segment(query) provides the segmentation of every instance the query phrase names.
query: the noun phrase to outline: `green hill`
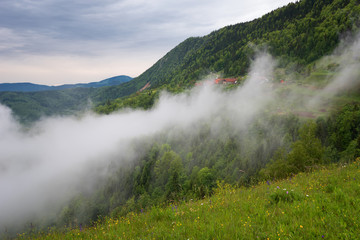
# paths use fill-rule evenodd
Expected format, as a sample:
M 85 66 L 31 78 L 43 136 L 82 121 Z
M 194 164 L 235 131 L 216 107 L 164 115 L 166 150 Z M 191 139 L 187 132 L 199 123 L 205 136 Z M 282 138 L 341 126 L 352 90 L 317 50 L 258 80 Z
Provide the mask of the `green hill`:
M 58 115 L 69 115 L 78 114 L 82 112 L 87 111 L 93 108 L 93 101 L 103 102 L 108 99 L 102 92 L 106 89 L 122 83 L 130 82 L 131 78 L 127 76 L 118 76 L 106 79 L 99 82 L 95 82 L 84 84 L 73 84 L 57 86 L 49 86 L 26 83 L 4 84 L 0 84 L 0 103 L 11 108 L 16 117 L 23 123 L 30 123 L 38 120 L 43 117 Z M 112 96 L 115 98 L 123 96 L 123 94 Z
M 129 93 L 149 83 L 151 89 L 166 89 L 172 92 L 178 92 L 184 89 L 193 87 L 195 82 L 211 73 L 215 73 L 224 77 L 241 77 L 247 74 L 251 62 L 260 49 L 265 49 L 271 54 L 279 59 L 279 67 L 286 70 L 282 77 L 294 72 L 303 74 L 302 78 L 306 78 L 313 67 L 314 63 L 322 57 L 332 52 L 339 44 L 341 37 L 346 35 L 351 36 L 355 34 L 359 28 L 360 7 L 358 1 L 344 0 L 325 1 L 315 0 L 304 0 L 299 2 L 289 4 L 250 22 L 236 24 L 222 28 L 203 37 L 195 37 L 187 39 L 173 49 L 146 71 L 130 83 L 137 85 Z M 131 100 L 124 103 L 119 99 L 112 104 L 107 103 L 108 106 L 100 107 L 97 112 L 108 113 L 124 106 L 137 107 L 142 105 L 133 103 L 137 101 L 134 93 Z M 113 92 L 119 90 L 125 91 L 131 87 L 123 85 L 116 88 L 107 89 L 103 94 L 110 92 L 110 96 L 114 96 Z M 149 97 L 139 96 L 141 103 L 145 97 L 154 103 Z M 159 96 L 150 92 L 154 98 Z
M 283 65 L 294 62 L 301 67 L 331 52 L 337 45 L 342 34 L 358 28 L 360 9 L 357 1 L 343 0 L 326 1 L 314 0 L 305 0 L 289 4 L 250 22 L 241 23 L 225 27 L 203 37 L 189 38 L 173 49 L 148 70 L 135 80 L 144 84 L 149 81 L 154 88 L 167 83 L 173 87 L 190 85 L 210 72 L 222 73 L 224 77 L 243 75 L 247 73 L 250 61 L 254 54 L 254 45 L 268 49 L 272 55 L 284 58 Z
M 23 123 L 27 123 L 39 120 L 42 117 L 57 115 L 65 115 L 76 114 L 87 109 L 91 109 L 91 104 L 89 104 L 89 96 L 96 90 L 91 88 L 75 88 L 71 89 L 54 91 L 28 92 L 24 93 L 16 92 L 4 92 L 0 93 L 0 103 L 11 108 L 16 117 Z

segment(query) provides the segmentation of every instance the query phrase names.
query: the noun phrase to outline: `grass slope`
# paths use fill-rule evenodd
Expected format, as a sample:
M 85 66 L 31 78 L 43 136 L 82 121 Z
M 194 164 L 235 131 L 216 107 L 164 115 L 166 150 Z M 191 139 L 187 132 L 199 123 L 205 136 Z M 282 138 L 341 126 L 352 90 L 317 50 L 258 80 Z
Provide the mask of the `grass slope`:
M 63 233 L 55 232 L 39 235 L 23 234 L 18 236 L 19 239 L 33 238 L 38 239 L 356 239 L 360 234 L 360 158 L 356 162 L 349 164 L 327 166 L 310 173 L 301 173 L 289 179 L 271 182 L 266 182 L 250 188 L 234 188 L 229 185 L 219 184 L 216 194 L 211 197 L 198 201 L 185 202 L 164 207 L 157 207 L 137 213 L 133 212 L 119 219 L 113 218 L 108 218 L 92 227 L 84 229 L 73 229 Z

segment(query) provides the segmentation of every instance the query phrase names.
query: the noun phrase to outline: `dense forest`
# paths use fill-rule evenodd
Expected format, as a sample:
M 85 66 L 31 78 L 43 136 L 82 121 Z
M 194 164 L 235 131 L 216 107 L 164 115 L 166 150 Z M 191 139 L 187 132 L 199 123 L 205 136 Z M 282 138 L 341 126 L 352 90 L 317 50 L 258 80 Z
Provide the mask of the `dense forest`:
M 56 219 L 46 224 L 33 222 L 30 226 L 40 228 L 51 226 L 59 228 L 91 225 L 107 216 L 120 217 L 132 212 L 142 212 L 156 206 L 165 206 L 171 203 L 203 198 L 212 195 L 220 181 L 233 185 L 249 187 L 262 181 L 270 181 L 291 177 L 300 172 L 308 172 L 330 163 L 347 163 L 360 156 L 360 104 L 358 87 L 342 92 L 336 93 L 324 109 L 311 110 L 304 108 L 306 101 L 319 91 L 319 75 L 326 73 L 321 81 L 330 81 L 336 76 L 340 76 L 337 62 L 326 63 L 322 68 L 321 58 L 333 52 L 343 37 L 355 38 L 359 26 L 360 6 L 358 0 L 303 0 L 273 11 L 254 21 L 229 26 L 213 32 L 206 36 L 187 39 L 172 50 L 139 77 L 120 86 L 103 88 L 95 91 L 83 89 L 83 100 L 88 97 L 97 104 L 95 111 L 99 114 L 111 114 L 120 109 L 137 108 L 153 111 L 161 100 L 163 90 L 182 96 L 192 95 L 194 83 L 212 72 L 225 77 L 236 77 L 240 80 L 236 85 L 214 86 L 215 92 L 230 98 L 241 92 L 251 77 L 251 65 L 259 52 L 265 50 L 278 59 L 278 64 L 268 83 L 258 83 L 266 90 L 260 93 L 274 92 L 270 102 L 246 119 L 245 112 L 236 113 L 231 101 L 223 103 L 224 109 L 220 109 L 206 119 L 201 119 L 193 125 L 168 126 L 151 136 L 145 136 L 133 143 L 133 151 L 140 154 L 130 161 L 115 159 L 107 166 L 111 175 L 104 179 L 95 191 L 77 194 L 58 214 Z M 291 75 L 299 76 L 286 86 L 280 85 L 280 80 Z M 247 99 L 257 100 L 257 94 Z M 148 83 L 149 88 L 138 91 Z

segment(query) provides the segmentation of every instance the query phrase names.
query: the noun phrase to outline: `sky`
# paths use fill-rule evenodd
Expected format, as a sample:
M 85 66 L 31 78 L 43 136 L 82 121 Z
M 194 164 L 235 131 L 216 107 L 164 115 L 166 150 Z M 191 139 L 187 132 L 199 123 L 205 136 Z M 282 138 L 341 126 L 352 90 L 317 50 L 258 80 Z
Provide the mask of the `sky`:
M 138 76 L 149 68 L 174 47 L 189 37 L 204 36 L 224 26 L 252 20 L 296 0 L 199 0 L 195 1 L 185 0 L 48 0 L 0 0 L 0 83 L 27 82 L 50 85 L 56 85 L 99 81 L 110 77 L 119 75 Z

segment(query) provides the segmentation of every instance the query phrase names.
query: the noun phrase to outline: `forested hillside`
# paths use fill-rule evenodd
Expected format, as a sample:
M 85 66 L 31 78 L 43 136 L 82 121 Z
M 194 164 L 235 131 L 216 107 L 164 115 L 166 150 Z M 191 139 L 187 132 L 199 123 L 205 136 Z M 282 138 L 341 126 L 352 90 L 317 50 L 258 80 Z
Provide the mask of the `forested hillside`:
M 236 24 L 217 30 L 206 36 L 190 38 L 181 43 L 167 54 L 149 69 L 134 80 L 138 89 L 150 82 L 150 89 L 165 88 L 169 91 L 176 92 L 188 87 L 192 87 L 196 81 L 200 80 L 212 72 L 225 77 L 236 77 L 243 76 L 248 72 L 250 63 L 259 49 L 265 49 L 274 56 L 280 59 L 280 67 L 285 68 L 287 73 L 296 71 L 306 75 L 313 67 L 312 63 L 323 56 L 332 52 L 338 44 L 341 38 L 352 35 L 360 26 L 359 18 L 360 10 L 358 2 L 353 0 L 336 0 L 332 1 L 304 0 L 296 3 L 291 3 L 287 6 L 273 11 L 260 18 L 249 22 Z M 121 103 L 121 98 L 111 105 L 108 101 L 108 109 L 101 107 L 97 111 L 107 113 L 124 106 L 141 106 L 141 104 L 134 104 L 136 98 L 130 102 Z M 141 103 L 146 98 L 150 103 L 154 101 L 147 96 L 139 96 Z M 150 92 L 153 97 L 159 96 Z M 107 89 L 107 91 L 115 91 L 115 89 Z
M 11 108 L 13 112 L 22 123 L 27 123 L 36 121 L 43 117 L 58 115 L 74 115 L 85 111 L 91 109 L 92 105 L 89 96 L 97 90 L 92 88 L 74 88 L 72 89 L 53 91 L 29 92 L 22 93 L 20 92 L 0 92 L 0 98 L 1 104 L 5 105 Z
M 84 84 L 72 84 L 57 86 L 49 86 L 26 83 L 0 84 L 0 103 L 9 107 L 10 107 L 20 122 L 26 124 L 34 122 L 38 120 L 42 117 L 56 116 L 61 115 L 76 115 L 93 108 L 93 100 L 99 102 L 103 102 L 108 99 L 102 93 L 105 89 L 113 87 L 120 84 L 129 82 L 132 78 L 125 76 L 118 76 L 106 79 L 99 82 L 95 82 Z M 111 98 L 123 96 L 118 90 L 117 94 Z
M 223 28 L 203 37 L 189 38 L 171 51 L 146 72 L 137 78 L 137 81 L 150 82 L 153 87 L 169 84 L 173 87 L 192 84 L 197 80 L 210 72 L 222 73 L 225 77 L 230 76 L 238 76 L 246 74 L 255 50 L 253 46 L 267 48 L 272 55 L 284 58 L 283 65 L 296 63 L 300 68 L 329 53 L 338 45 L 341 36 L 351 30 L 357 29 L 359 25 L 359 17 L 360 11 L 357 1 L 345 0 L 324 1 L 316 0 L 305 0 L 295 3 L 291 3 L 287 6 L 276 10 L 250 22 L 241 23 Z
M 118 85 L 125 84 L 132 85 L 130 77 L 124 76 L 118 76 L 101 81 L 84 84 L 63 85 L 54 87 L 50 86 L 29 84 L 28 83 L 10 84 L 3 84 L 0 93 L 0 103 L 9 107 L 10 107 L 20 122 L 27 124 L 32 123 L 43 117 L 56 116 L 61 116 L 78 115 L 92 109 L 94 104 L 104 102 L 109 99 L 113 99 L 135 92 L 135 89 L 125 92 L 113 89 Z

